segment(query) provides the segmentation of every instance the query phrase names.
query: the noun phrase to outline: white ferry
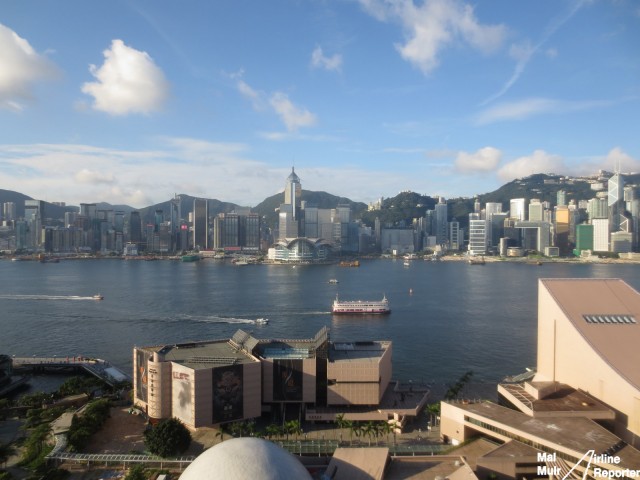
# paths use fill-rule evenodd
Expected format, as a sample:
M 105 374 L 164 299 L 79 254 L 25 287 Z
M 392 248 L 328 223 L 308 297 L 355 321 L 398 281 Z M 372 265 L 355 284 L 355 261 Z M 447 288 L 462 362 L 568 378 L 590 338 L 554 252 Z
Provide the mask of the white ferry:
M 363 300 L 347 301 L 340 301 L 337 295 L 332 306 L 332 314 L 344 314 L 348 315 L 357 314 L 386 314 L 390 313 L 390 309 L 388 300 L 385 295 L 381 301 L 367 301 Z

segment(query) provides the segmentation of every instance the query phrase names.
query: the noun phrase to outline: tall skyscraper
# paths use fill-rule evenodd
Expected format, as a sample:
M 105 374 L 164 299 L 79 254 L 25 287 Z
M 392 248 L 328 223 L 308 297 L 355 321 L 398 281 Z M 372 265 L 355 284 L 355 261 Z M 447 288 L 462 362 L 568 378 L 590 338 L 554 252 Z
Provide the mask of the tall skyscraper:
M 193 216 L 193 247 L 202 250 L 209 248 L 208 234 L 209 230 L 208 209 L 208 201 L 205 199 L 194 199 Z
M 439 202 L 434 206 L 435 212 L 436 220 L 436 229 L 435 234 L 436 238 L 436 242 L 438 245 L 442 245 L 446 243 L 448 239 L 448 206 L 445 199 L 443 197 L 439 197 Z
M 292 238 L 296 238 L 300 236 L 301 227 L 299 222 L 300 218 L 301 192 L 302 192 L 300 180 L 292 166 L 292 172 L 287 178 L 285 185 L 284 198 L 284 203 L 280 205 L 279 214 L 279 239 Z
M 620 173 L 616 173 L 608 180 L 608 202 L 609 212 L 610 232 L 612 233 L 618 231 L 628 231 L 628 224 L 627 219 L 623 216 L 624 208 L 623 194 L 624 190 L 624 180 Z

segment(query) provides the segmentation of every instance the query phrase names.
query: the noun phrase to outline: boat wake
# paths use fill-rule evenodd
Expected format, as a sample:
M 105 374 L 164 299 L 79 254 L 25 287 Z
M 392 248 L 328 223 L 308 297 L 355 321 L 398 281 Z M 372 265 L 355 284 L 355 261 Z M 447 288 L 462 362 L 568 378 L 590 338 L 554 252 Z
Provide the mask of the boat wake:
M 73 300 L 96 300 L 95 296 L 88 296 L 66 295 L 0 295 L 0 300 L 6 299 L 7 300 Z
M 252 319 L 238 318 L 232 317 L 210 316 L 183 315 L 182 318 L 196 322 L 209 323 L 215 323 L 238 324 L 254 324 L 257 322 Z

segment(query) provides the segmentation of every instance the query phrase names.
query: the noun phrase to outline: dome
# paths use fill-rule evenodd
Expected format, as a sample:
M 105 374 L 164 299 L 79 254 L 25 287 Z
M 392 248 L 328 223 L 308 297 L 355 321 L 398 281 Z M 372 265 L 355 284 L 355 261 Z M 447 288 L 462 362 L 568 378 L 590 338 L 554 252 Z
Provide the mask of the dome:
M 293 455 L 269 441 L 250 437 L 232 439 L 222 442 L 207 450 L 200 455 L 188 466 L 180 477 L 180 480 L 212 480 L 216 479 L 233 480 L 250 480 L 259 479 L 268 480 L 291 479 L 312 479 L 311 475 Z

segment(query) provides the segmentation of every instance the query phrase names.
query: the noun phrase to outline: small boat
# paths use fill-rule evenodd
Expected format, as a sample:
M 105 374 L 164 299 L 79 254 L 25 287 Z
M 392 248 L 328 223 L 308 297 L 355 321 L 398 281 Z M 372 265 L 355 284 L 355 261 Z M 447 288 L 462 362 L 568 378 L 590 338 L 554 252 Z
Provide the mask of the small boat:
M 92 299 L 97 300 L 103 300 L 104 298 L 104 296 L 100 294 L 97 294 L 92 296 Z
M 264 318 L 260 317 L 262 318 L 257 318 L 255 321 L 256 324 L 261 325 L 265 325 L 269 323 L 269 319 L 268 318 Z
M 330 284 L 337 284 L 340 282 L 336 279 L 331 279 L 327 282 Z
M 403 264 L 405 267 L 409 267 L 411 264 L 409 260 L 405 260 L 403 263 Z
M 468 263 L 472 265 L 483 265 L 485 264 L 485 260 L 484 257 L 476 258 L 472 257 L 468 259 Z

